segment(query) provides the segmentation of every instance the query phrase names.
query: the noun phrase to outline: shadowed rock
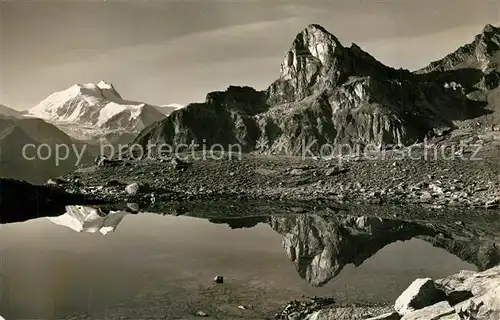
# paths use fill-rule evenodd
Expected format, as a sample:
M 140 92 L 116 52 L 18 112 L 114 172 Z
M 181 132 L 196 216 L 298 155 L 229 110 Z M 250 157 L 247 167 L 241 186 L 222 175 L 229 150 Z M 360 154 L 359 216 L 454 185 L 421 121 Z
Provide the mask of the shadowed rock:
M 436 234 L 435 230 L 416 224 L 393 220 L 385 220 L 376 218 L 360 217 L 349 217 L 341 221 L 331 217 L 307 215 L 280 217 L 272 217 L 270 223 L 271 227 L 283 236 L 283 245 L 288 256 L 293 262 L 300 276 L 313 285 L 322 286 L 338 275 L 347 264 L 358 266 L 388 244 L 401 240 L 408 240 L 418 235 L 426 234 L 430 236 Z

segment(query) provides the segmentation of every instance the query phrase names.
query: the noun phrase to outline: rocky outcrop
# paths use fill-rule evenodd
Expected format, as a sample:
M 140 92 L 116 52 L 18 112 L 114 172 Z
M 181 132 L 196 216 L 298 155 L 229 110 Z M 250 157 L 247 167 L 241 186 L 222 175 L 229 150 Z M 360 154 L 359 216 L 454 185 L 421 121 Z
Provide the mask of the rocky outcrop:
M 465 45 L 440 60 L 430 63 L 430 65 L 418 71 L 418 73 L 444 72 L 446 71 L 464 69 L 480 69 L 485 75 L 493 71 L 500 71 L 499 59 L 500 41 L 500 29 L 489 24 L 484 27 L 481 33 L 476 36 L 473 42 Z
M 500 319 L 500 265 L 482 272 L 464 271 L 446 278 L 434 281 L 430 279 L 417 279 L 397 300 L 394 308 L 400 312 L 389 312 L 376 317 L 369 318 L 369 320 L 428 320 L 432 319 L 463 320 L 495 320 Z M 329 307 L 313 312 L 299 319 L 319 320 L 358 319 L 353 311 L 348 314 L 340 314 L 341 308 Z M 462 299 L 458 301 L 454 300 L 457 296 L 450 296 L 454 292 L 468 292 L 470 295 L 462 295 Z M 400 308 L 404 305 L 406 306 L 413 305 L 409 308 Z
M 229 145 L 238 142 L 244 151 L 256 151 L 262 153 L 300 155 L 308 145 L 313 144 L 308 150 L 317 155 L 324 155 L 325 151 L 321 146 L 327 144 L 328 150 L 343 145 L 407 145 L 422 140 L 427 136 L 439 135 L 459 126 L 465 121 L 485 115 L 492 112 L 484 109 L 484 99 L 480 93 L 474 94 L 470 88 L 475 85 L 490 89 L 497 88 L 499 79 L 494 62 L 498 49 L 496 43 L 498 28 L 488 28 L 470 45 L 458 53 L 415 73 L 404 70 L 397 70 L 386 66 L 354 44 L 349 47 L 343 46 L 336 37 L 319 25 L 310 25 L 298 34 L 283 60 L 279 78 L 270 85 L 266 91 L 260 92 L 247 87 L 229 87 L 228 91 L 209 93 L 204 103 L 192 104 L 144 130 L 134 142 L 142 145 L 167 143 L 175 145 L 205 142 L 209 146 L 215 144 Z M 471 69 L 466 62 L 454 64 L 460 56 L 463 61 L 469 61 L 462 52 L 478 52 L 474 56 L 476 69 Z

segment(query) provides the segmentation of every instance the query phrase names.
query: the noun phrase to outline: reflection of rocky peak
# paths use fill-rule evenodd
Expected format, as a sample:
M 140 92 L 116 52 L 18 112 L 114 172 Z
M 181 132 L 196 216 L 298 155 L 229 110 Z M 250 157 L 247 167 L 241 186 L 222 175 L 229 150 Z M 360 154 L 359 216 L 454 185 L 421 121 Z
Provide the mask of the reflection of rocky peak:
M 83 232 L 94 233 L 99 232 L 105 235 L 110 232 L 114 231 L 123 218 L 128 213 L 124 211 L 111 212 L 106 214 L 97 208 L 82 206 L 66 206 L 67 213 L 57 217 L 48 217 L 49 220 L 56 224 L 68 227 L 78 232 Z
M 461 239 L 438 237 L 433 237 L 419 236 L 419 238 L 428 242 L 437 247 L 442 248 L 458 257 L 462 260 L 474 264 L 481 272 L 500 264 L 500 249 L 496 242 L 487 240 L 469 239 Z
M 360 218 L 350 217 L 344 220 L 340 220 L 330 217 L 307 215 L 299 216 L 273 217 L 270 223 L 272 228 L 283 236 L 283 244 L 287 254 L 294 263 L 300 276 L 313 285 L 320 286 L 325 284 L 340 273 L 347 264 L 359 265 L 387 245 L 399 240 L 408 240 L 417 235 L 426 235 L 431 236 L 435 234 L 434 230 L 418 225 L 395 220 L 385 220 L 377 218 L 359 217 Z

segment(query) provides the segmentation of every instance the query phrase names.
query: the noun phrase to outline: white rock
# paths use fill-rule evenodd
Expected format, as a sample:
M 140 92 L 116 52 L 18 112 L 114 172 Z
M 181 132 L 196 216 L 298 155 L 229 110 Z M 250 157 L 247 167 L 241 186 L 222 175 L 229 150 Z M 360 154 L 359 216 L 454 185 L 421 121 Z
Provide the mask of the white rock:
M 403 316 L 401 320 L 435 320 L 439 319 L 456 320 L 461 320 L 455 313 L 454 308 L 450 306 L 449 302 L 443 301 L 433 305 L 408 313 Z
M 394 309 L 400 314 L 404 315 L 411 312 L 434 304 L 444 299 L 444 294 L 440 291 L 435 288 L 434 281 L 430 278 L 419 278 L 414 281 L 398 298 L 395 303 Z
M 139 191 L 140 187 L 138 183 L 132 183 L 125 188 L 126 192 L 130 195 L 136 195 Z
M 367 320 L 398 320 L 402 317 L 396 312 L 391 312 L 393 313 L 387 313 L 379 316 L 366 319 Z

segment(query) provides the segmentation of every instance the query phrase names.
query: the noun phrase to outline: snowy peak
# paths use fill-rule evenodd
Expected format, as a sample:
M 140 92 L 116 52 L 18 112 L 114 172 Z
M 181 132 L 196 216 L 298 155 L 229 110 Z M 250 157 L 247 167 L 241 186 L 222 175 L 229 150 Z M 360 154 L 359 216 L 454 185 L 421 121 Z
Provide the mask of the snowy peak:
M 52 94 L 35 107 L 29 110 L 29 115 L 40 118 L 59 124 L 66 124 L 92 128 L 96 129 L 117 130 L 122 130 L 132 132 L 137 132 L 152 123 L 165 117 L 163 113 L 159 112 L 156 108 L 145 103 L 124 100 L 111 83 L 102 80 L 95 84 L 91 83 L 74 85 L 65 90 L 58 92 Z
M 108 214 L 103 213 L 100 209 L 84 206 L 66 206 L 66 213 L 57 217 L 47 217 L 50 221 L 58 225 L 64 226 L 78 232 L 96 233 L 98 232 L 105 235 L 116 230 L 118 225 L 128 213 L 124 211 L 111 212 Z
M 336 53 L 342 50 L 343 48 L 337 38 L 326 30 L 321 26 L 312 23 L 296 36 L 291 48 L 286 54 L 281 67 L 281 72 L 282 78 L 291 78 L 295 72 L 299 71 L 302 68 L 312 64 L 320 63 L 327 68 L 332 62 Z

